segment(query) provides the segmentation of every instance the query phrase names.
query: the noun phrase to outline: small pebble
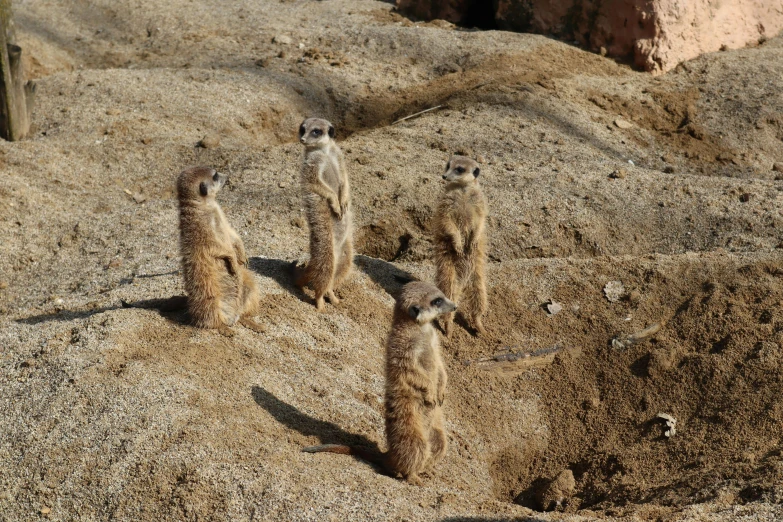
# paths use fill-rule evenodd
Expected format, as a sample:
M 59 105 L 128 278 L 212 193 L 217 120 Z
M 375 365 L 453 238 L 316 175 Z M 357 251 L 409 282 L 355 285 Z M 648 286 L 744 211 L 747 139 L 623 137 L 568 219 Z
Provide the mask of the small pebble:
M 276 43 L 286 45 L 290 45 L 292 42 L 292 38 L 286 35 L 277 35 L 272 39 L 273 43 Z
M 217 148 L 220 144 L 220 140 L 218 135 L 214 134 L 208 134 L 201 139 L 198 143 L 198 146 L 207 149 L 212 149 Z
M 616 126 L 621 129 L 629 129 L 633 127 L 633 124 L 621 118 L 618 118 L 614 120 L 615 127 Z
M 744 203 L 750 201 L 750 200 L 752 196 L 750 193 L 744 193 L 739 196 L 739 201 Z
M 614 171 L 610 174 L 610 178 L 617 179 L 625 179 L 627 175 L 627 170 L 623 168 L 621 168 Z
M 783 163 L 779 162 L 777 162 L 773 164 L 772 169 L 773 171 L 778 172 L 783 172 Z

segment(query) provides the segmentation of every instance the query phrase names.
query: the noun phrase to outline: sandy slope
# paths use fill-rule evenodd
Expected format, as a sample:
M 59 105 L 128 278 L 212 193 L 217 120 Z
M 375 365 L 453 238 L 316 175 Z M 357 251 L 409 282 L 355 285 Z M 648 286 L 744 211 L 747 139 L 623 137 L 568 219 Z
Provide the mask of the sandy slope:
M 44 508 L 51 520 L 576 520 L 602 518 L 636 520 L 772 520 L 781 513 L 783 406 L 782 182 L 771 166 L 783 160 L 783 40 L 773 39 L 758 48 L 707 55 L 657 79 L 542 36 L 461 30 L 444 23 L 416 24 L 391 12 L 391 3 L 362 0 L 297 1 L 27 1 L 16 2 L 17 27 L 39 85 L 34 137 L 21 143 L 1 143 L 0 370 L 0 519 L 35 520 Z M 446 411 L 451 448 L 444 462 L 422 488 L 409 486 L 347 456 L 301 454 L 300 447 L 322 441 L 382 445 L 382 356 L 398 269 L 432 277 L 427 228 L 447 157 L 456 150 L 480 157 L 491 209 L 488 336 L 477 340 L 461 329 L 444 349 L 451 379 Z M 262 291 L 264 335 L 237 326 L 234 338 L 190 328 L 181 316 L 120 307 L 121 303 L 179 294 L 177 217 L 172 180 L 184 165 L 212 164 L 233 177 L 220 199 L 228 217 L 243 237 Z M 288 282 L 287 263 L 304 255 L 308 241 L 296 182 L 301 151 L 294 138 L 297 124 L 312 114 L 335 122 L 352 176 L 359 253 L 355 275 L 339 293 L 344 303 L 321 314 Z M 551 366 L 508 374 L 462 364 L 506 347 L 530 350 L 561 346 Z M 568 467 L 577 478 L 577 494 L 563 515 L 531 511 L 534 488 Z M 663 321 L 655 340 L 617 351 L 608 341 Z M 652 418 L 661 410 L 678 417 L 678 435 L 667 441 Z M 628 297 L 610 304 L 601 289 L 615 279 L 623 282 Z M 395 119 L 437 105 L 442 109 L 391 127 Z M 206 134 L 220 137 L 217 149 L 195 147 Z M 564 310 L 551 318 L 542 307 L 553 298 Z

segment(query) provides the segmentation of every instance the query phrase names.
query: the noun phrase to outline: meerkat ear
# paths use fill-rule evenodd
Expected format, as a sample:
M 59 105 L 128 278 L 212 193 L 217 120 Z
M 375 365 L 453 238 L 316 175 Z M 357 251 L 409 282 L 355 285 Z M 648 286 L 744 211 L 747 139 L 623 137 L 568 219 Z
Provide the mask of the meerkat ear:
M 450 161 L 448 161 L 446 167 L 445 172 L 448 172 L 450 169 Z
M 201 182 L 199 186 L 199 191 L 201 195 L 201 196 L 206 197 L 208 194 L 208 188 L 206 183 L 205 182 Z
M 304 136 L 304 135 L 306 131 L 305 126 L 306 125 L 302 124 L 299 129 L 299 135 L 300 137 Z
M 412 305 L 412 306 L 408 308 L 408 313 L 412 319 L 417 319 L 420 313 L 420 309 L 417 305 Z
M 478 166 L 473 172 L 474 178 L 480 177 L 479 176 L 480 172 L 480 168 Z
M 333 126 L 331 125 L 330 124 L 328 131 L 328 132 L 330 138 L 334 138 L 335 134 L 335 130 Z

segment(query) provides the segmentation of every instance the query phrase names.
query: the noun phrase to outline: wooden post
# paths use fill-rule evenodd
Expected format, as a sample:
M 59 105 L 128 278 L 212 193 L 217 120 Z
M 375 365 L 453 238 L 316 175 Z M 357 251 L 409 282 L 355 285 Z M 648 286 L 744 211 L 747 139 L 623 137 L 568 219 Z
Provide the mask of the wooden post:
M 31 114 L 35 91 L 35 84 L 31 81 L 25 82 L 21 56 L 22 50 L 15 42 L 15 33 L 11 7 L 11 0 L 0 0 L 0 137 L 10 141 L 16 141 L 24 138 L 29 133 Z

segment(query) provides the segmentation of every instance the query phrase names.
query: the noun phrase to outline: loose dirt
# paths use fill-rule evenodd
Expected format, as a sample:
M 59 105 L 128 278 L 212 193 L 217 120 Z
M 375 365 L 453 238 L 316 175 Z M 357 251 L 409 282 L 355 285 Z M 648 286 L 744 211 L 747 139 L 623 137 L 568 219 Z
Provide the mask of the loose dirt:
M 657 78 L 542 36 L 462 29 L 441 21 L 417 23 L 393 13 L 391 3 L 365 0 L 217 2 L 209 0 L 150 2 L 81 0 L 16 2 L 17 31 L 39 91 L 31 139 L 0 145 L 0 241 L 0 429 L 0 518 L 67 520 L 773 520 L 783 518 L 783 314 L 783 183 L 772 167 L 783 151 L 783 39 L 773 38 L 756 48 L 708 54 Z M 446 160 L 455 151 L 478 157 L 490 209 L 487 335 L 476 338 L 460 326 L 443 348 L 450 379 L 446 409 L 450 453 L 421 488 L 410 486 L 361 461 L 338 455 L 303 455 L 301 446 L 345 442 L 383 449 L 383 352 L 398 275 L 433 276 L 429 227 Z M 185 315 L 121 306 L 181 294 L 174 176 L 187 165 L 209 164 L 232 176 L 219 201 L 245 243 L 262 292 L 261 334 L 237 325 L 233 337 L 189 327 Z M 317 115 L 334 121 L 352 179 L 358 251 L 355 274 L 338 293 L 343 303 L 318 315 L 309 292 L 290 285 L 289 262 L 306 256 L 307 236 L 297 184 L 301 151 L 294 134 L 303 117 Z M 504 368 L 465 363 L 506 351 L 557 350 L 551 364 Z M 542 512 L 536 495 L 567 469 L 574 475 L 574 492 L 553 512 Z M 618 348 L 612 341 L 661 323 L 652 339 Z M 609 302 L 602 289 L 614 280 L 627 290 L 618 302 Z M 658 412 L 677 419 L 676 435 L 666 438 Z M 395 120 L 439 104 L 441 108 L 394 125 Z M 546 309 L 553 300 L 563 307 L 554 315 Z M 207 136 L 216 146 L 197 146 Z

